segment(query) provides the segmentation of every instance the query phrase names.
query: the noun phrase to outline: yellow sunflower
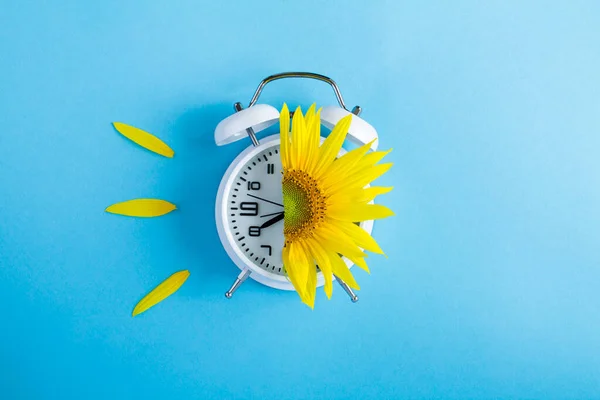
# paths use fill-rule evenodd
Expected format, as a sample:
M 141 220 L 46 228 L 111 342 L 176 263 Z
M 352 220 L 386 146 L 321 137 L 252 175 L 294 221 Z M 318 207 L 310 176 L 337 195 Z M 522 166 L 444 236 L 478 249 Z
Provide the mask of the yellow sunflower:
M 320 113 L 313 104 L 304 116 L 299 106 L 293 115 L 291 133 L 289 111 L 285 103 L 280 115 L 281 141 L 281 156 L 283 171 L 282 185 L 284 210 L 284 229 L 285 243 L 282 254 L 286 273 L 304 303 L 313 308 L 317 282 L 317 267 L 321 270 L 325 279 L 325 294 L 331 298 L 333 277 L 337 277 L 354 289 L 359 287 L 347 266 L 340 256 L 344 256 L 368 273 L 365 250 L 376 253 L 384 254 L 375 240 L 356 223 L 393 216 L 393 212 L 385 206 L 372 204 L 374 197 L 391 191 L 391 187 L 368 186 L 371 182 L 383 174 L 391 167 L 392 163 L 378 164 L 389 151 L 368 152 L 372 142 L 338 157 L 351 123 L 351 114 L 340 120 L 322 145 L 320 137 Z

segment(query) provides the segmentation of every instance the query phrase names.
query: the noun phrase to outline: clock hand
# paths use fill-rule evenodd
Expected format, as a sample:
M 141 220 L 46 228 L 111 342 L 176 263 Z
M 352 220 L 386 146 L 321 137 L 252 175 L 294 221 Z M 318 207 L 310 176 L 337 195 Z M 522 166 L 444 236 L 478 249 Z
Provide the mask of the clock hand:
M 260 197 L 249 194 L 246 194 L 250 197 L 267 202 L 275 205 L 283 207 L 283 205 Z
M 271 226 L 280 221 L 284 219 L 284 214 L 285 213 L 281 212 L 276 217 L 272 218 L 264 223 L 260 226 L 260 229 L 263 229 Z
M 259 217 L 262 218 L 267 217 L 279 214 L 283 211 L 281 211 L 277 212 L 268 214 L 262 215 Z

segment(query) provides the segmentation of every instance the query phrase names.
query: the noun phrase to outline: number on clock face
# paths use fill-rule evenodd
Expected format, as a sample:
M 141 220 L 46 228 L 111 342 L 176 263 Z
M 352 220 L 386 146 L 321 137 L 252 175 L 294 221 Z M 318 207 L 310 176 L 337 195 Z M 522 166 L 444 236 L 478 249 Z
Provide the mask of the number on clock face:
M 259 267 L 271 273 L 283 275 L 281 252 L 284 243 L 283 228 L 283 203 L 281 183 L 281 163 L 279 151 L 279 145 L 274 145 L 257 154 L 244 165 L 234 179 L 233 188 L 228 195 L 228 203 L 229 208 L 228 219 L 229 228 L 234 234 L 235 244 L 250 261 Z

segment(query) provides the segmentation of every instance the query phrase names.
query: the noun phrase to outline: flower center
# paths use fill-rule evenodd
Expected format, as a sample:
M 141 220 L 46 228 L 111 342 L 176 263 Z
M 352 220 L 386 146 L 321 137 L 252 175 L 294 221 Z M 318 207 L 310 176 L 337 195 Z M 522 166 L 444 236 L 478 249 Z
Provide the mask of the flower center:
M 318 186 L 316 181 L 305 172 L 297 170 L 286 170 L 284 174 L 282 182 L 284 211 L 284 234 L 287 242 L 292 242 L 300 238 L 309 237 L 321 222 L 324 218 L 326 209 L 326 200 Z

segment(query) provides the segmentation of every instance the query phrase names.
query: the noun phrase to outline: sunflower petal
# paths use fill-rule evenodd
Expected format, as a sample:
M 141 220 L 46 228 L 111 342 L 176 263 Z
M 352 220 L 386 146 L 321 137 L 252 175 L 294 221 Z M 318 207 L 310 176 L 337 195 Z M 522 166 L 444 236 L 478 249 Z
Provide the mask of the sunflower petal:
M 322 185 L 325 190 L 332 185 L 345 178 L 348 173 L 357 162 L 364 157 L 373 142 L 370 142 L 341 156 L 333 162 L 323 177 L 323 183 Z
M 309 108 L 304 116 L 307 123 L 307 124 L 312 121 L 312 120 L 315 116 L 316 112 L 316 103 L 313 103 Z
M 365 257 L 366 255 L 350 238 L 338 229 L 337 229 L 333 223 L 329 223 L 322 226 L 315 233 L 315 237 L 323 247 L 327 249 L 343 255 L 351 259 Z
M 313 104 L 308 111 L 305 117 L 307 129 L 307 153 L 305 163 L 305 171 L 312 176 L 316 163 L 317 155 L 319 151 L 320 137 L 320 117 L 321 109 L 315 112 L 315 104 Z
M 337 219 L 342 221 L 357 222 L 386 218 L 394 215 L 393 211 L 383 205 L 375 204 L 346 204 L 348 205 L 328 208 L 328 213 L 331 218 Z
M 306 157 L 307 141 L 306 123 L 300 107 L 298 106 L 294 113 L 292 120 L 292 137 L 291 148 L 290 148 L 292 156 L 291 163 L 291 168 L 298 168 L 302 169 L 304 166 L 304 161 Z
M 143 298 L 135 307 L 132 313 L 133 317 L 147 310 L 165 299 L 177 291 L 183 284 L 186 281 L 190 274 L 188 270 L 181 270 L 183 271 L 176 272 L 160 284 Z
M 363 251 L 353 239 L 339 228 L 340 221 L 333 222 L 329 222 L 326 226 L 326 228 L 322 228 L 326 233 L 327 237 L 331 240 L 329 243 L 328 249 L 333 251 L 347 258 L 355 264 L 366 270 L 368 273 L 368 268 L 364 259 L 367 255 Z
M 174 157 L 174 151 L 165 143 L 162 140 L 151 134 L 138 128 L 119 122 L 113 122 L 113 125 L 116 130 L 124 136 L 135 143 L 153 152 L 169 158 Z
M 304 249 L 301 243 L 290 243 L 285 247 L 289 247 L 287 254 L 287 263 L 284 259 L 284 265 L 289 278 L 303 300 L 306 299 L 307 294 L 305 290 L 309 272 L 310 265 L 309 264 L 309 258 Z
M 106 208 L 105 211 L 110 213 L 127 216 L 138 217 L 155 217 L 165 215 L 178 208 L 175 205 L 167 201 L 158 199 L 134 199 L 123 202 L 114 204 Z
M 354 264 L 365 271 L 370 274 L 370 271 L 368 266 L 364 258 L 357 258 L 359 259 L 352 260 Z
M 392 187 L 373 186 L 363 189 L 361 195 L 355 201 L 362 202 L 369 202 L 375 199 L 377 196 L 388 193 L 394 188 Z
M 313 261 L 309 264 L 308 277 L 305 290 L 306 292 L 306 297 L 302 301 L 312 309 L 314 309 L 314 305 L 316 296 L 316 291 L 317 277 L 316 266 Z
M 366 154 L 360 161 L 356 163 L 353 167 L 348 173 L 348 175 L 352 175 L 356 173 L 364 170 L 369 167 L 373 167 L 387 155 L 393 150 L 390 149 L 386 151 L 377 151 Z
M 394 187 L 388 187 L 372 186 L 367 188 L 351 188 L 340 190 L 328 198 L 327 204 L 332 205 L 340 205 L 346 203 L 368 203 L 374 200 L 378 196 L 390 192 Z
M 301 298 L 304 292 L 304 287 L 300 286 L 296 274 L 296 269 L 288 267 L 292 265 L 289 256 L 289 246 L 285 246 L 282 250 L 282 256 L 284 268 L 287 276 L 290 281 Z
M 287 104 L 284 103 L 283 107 L 280 113 L 280 140 L 281 138 L 280 150 L 283 170 L 289 168 L 289 124 L 290 126 L 289 110 Z
M 360 286 L 358 284 L 355 280 L 350 270 L 341 257 L 335 253 L 329 252 L 328 254 L 332 267 L 333 274 L 340 279 L 350 287 L 357 290 L 360 290 Z
M 328 189 L 331 194 L 339 192 L 341 190 L 345 190 L 353 188 L 363 188 L 378 178 L 389 170 L 393 165 L 393 163 L 387 163 L 385 164 L 379 164 L 371 167 L 367 167 L 360 171 L 355 173 L 348 178 L 337 182 Z
M 319 243 L 315 240 L 310 239 L 308 246 L 316 263 L 319 267 L 325 278 L 325 283 L 324 290 L 326 294 L 329 299 L 331 298 L 333 285 L 332 284 L 333 277 L 332 274 L 331 263 L 328 256 L 326 252 Z
M 347 235 L 360 247 L 371 252 L 379 254 L 385 254 L 381 249 L 377 243 L 364 229 L 357 225 L 351 222 L 342 222 L 340 221 L 337 225 L 338 228 Z
M 301 297 L 301 294 L 304 290 L 304 288 L 297 285 L 298 281 L 294 275 L 296 270 L 289 270 L 288 266 L 292 265 L 289 259 L 289 246 L 284 246 L 282 250 L 282 257 L 284 269 L 287 277 L 294 287 L 294 288 L 298 293 Z
M 350 114 L 338 121 L 330 134 L 320 147 L 319 158 L 315 170 L 315 176 L 318 177 L 327 170 L 327 169 L 336 158 L 340 150 L 345 139 L 352 120 L 352 114 Z

